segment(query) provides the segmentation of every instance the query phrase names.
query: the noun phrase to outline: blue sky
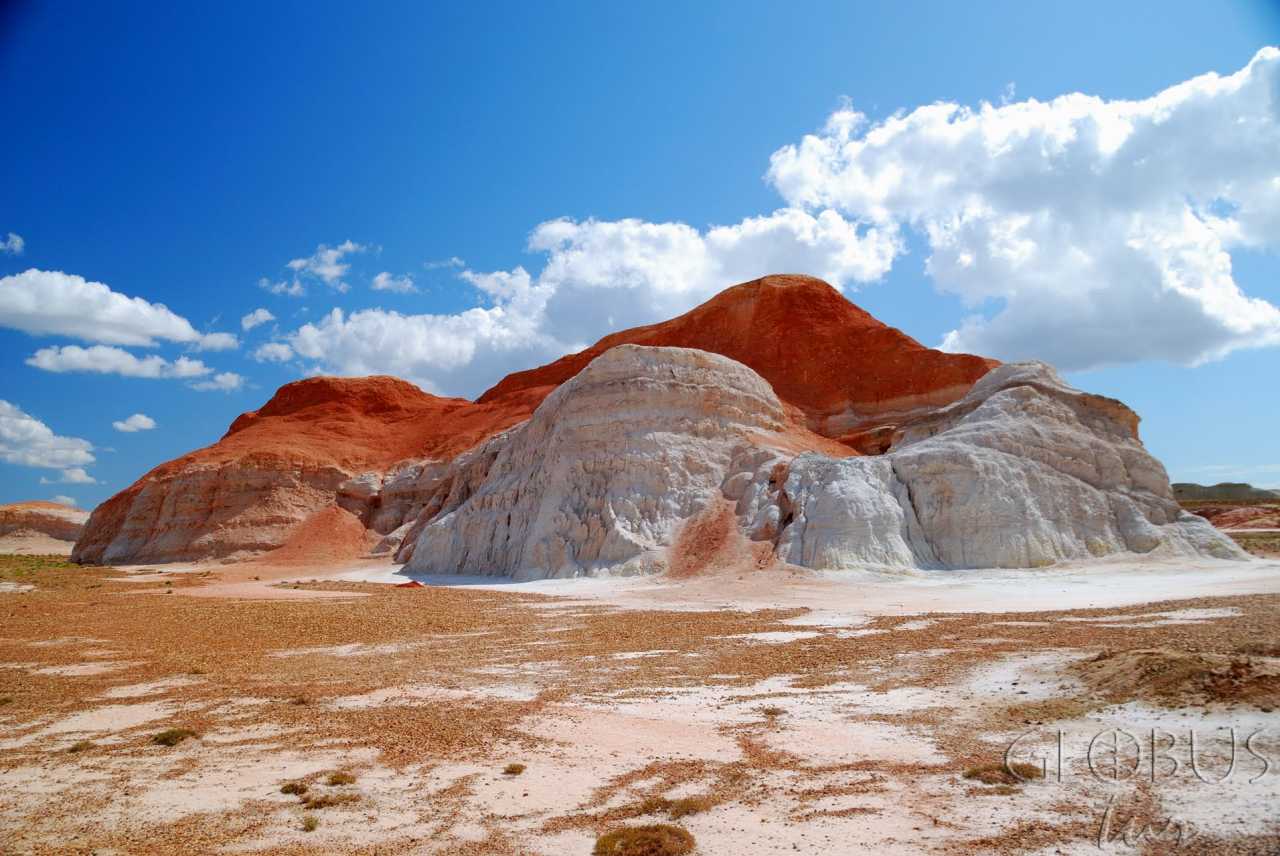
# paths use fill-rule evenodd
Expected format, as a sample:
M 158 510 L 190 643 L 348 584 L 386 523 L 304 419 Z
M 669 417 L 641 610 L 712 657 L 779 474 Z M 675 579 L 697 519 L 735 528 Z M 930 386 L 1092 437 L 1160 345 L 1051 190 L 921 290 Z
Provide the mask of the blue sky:
M 1280 335 L 1280 192 L 1276 58 L 1258 51 L 1280 43 L 1280 9 L 1274 3 L 1160 3 L 1025 4 L 376 4 L 371 11 L 337 4 L 17 4 L 0 13 L 0 83 L 6 116 L 0 178 L 0 501 L 67 496 L 90 508 L 159 462 L 216 440 L 238 413 L 259 406 L 278 385 L 313 371 L 399 373 L 438 393 L 474 396 L 507 371 L 542 362 L 618 326 L 669 317 L 734 281 L 785 269 L 827 276 L 864 308 L 921 340 L 1008 358 L 1042 357 L 1067 367 L 1075 385 L 1125 400 L 1143 416 L 1143 439 L 1177 480 L 1280 482 L 1280 405 L 1274 393 Z M 132 414 L 146 414 L 154 429 L 117 431 Z M 261 307 L 274 318 L 245 330 L 242 318 Z M 930 113 L 940 101 L 975 112 Z

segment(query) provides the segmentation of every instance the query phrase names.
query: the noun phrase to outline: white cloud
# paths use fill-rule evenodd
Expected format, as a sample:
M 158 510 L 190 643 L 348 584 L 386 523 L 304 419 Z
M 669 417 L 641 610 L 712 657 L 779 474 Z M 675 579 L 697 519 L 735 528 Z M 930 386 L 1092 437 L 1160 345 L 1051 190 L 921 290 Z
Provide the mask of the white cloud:
M 113 421 L 112 425 L 116 431 L 128 433 L 151 430 L 155 428 L 157 423 L 150 417 L 141 413 L 136 413 L 123 420 Z
M 272 294 L 296 297 L 300 297 L 306 294 L 305 288 L 297 277 L 290 281 L 275 281 L 265 277 L 259 279 L 259 287 Z
M 206 351 L 220 351 L 238 348 L 239 340 L 235 335 L 228 333 L 216 332 L 202 335 L 196 344 L 197 350 Z
M 771 272 L 812 272 L 841 287 L 873 280 L 885 273 L 899 247 L 894 228 L 859 228 L 836 213 L 785 209 L 733 225 L 700 230 L 685 224 L 561 219 L 540 224 L 529 237 L 529 250 L 545 255 L 546 263 L 536 276 L 521 267 L 506 271 L 459 273 L 491 304 L 451 315 L 407 315 L 375 308 L 348 314 L 338 310 L 285 336 L 297 355 L 314 362 L 314 371 L 350 375 L 386 373 L 407 378 L 429 390 L 473 396 L 506 373 L 560 355 L 619 328 L 654 322 L 688 310 L 729 285 Z
M 457 256 L 452 256 L 446 259 L 423 262 L 423 268 L 429 270 L 434 270 L 446 268 L 463 268 L 467 265 L 464 260 Z
M 97 484 L 97 480 L 88 474 L 83 468 L 76 467 L 63 470 L 60 477 L 57 479 L 40 478 L 40 483 L 45 485 L 66 483 L 69 484 Z
M 338 292 L 344 292 L 350 289 L 343 279 L 350 267 L 350 263 L 343 261 L 346 256 L 367 251 L 367 246 L 347 240 L 336 246 L 331 247 L 321 243 L 311 256 L 293 259 L 286 266 L 295 273 L 295 279 L 290 288 L 302 288 L 301 280 L 308 278 L 318 280 Z M 292 290 L 287 290 L 282 293 L 294 294 Z
M 1280 50 L 1265 49 L 1237 74 L 1200 76 L 1142 101 L 1109 101 L 1076 93 L 1045 102 L 1020 101 L 1010 88 L 999 106 L 928 105 L 873 123 L 849 107 L 834 112 L 821 132 L 774 152 L 767 175 L 789 206 L 730 225 L 702 229 L 676 222 L 551 220 L 534 228 L 527 248 L 546 259 L 540 270 L 458 271 L 481 294 L 483 307 L 449 315 L 405 315 L 380 309 L 331 313 L 282 337 L 314 372 L 399 374 L 433 390 L 471 396 L 513 369 L 581 347 L 612 331 L 675 316 L 731 284 L 771 273 L 809 273 L 845 290 L 881 278 L 906 249 L 905 229 L 922 234 L 931 249 L 926 268 L 939 290 L 960 296 L 974 313 L 946 336 L 943 346 L 1009 359 L 1037 357 L 1071 370 L 1150 358 L 1192 363 L 1222 356 L 1236 348 L 1280 344 L 1280 308 L 1243 292 L 1233 276 L 1231 252 L 1239 248 L 1273 250 L 1280 246 L 1280 118 L 1272 92 L 1280 91 Z M 313 266 L 309 260 L 295 260 L 298 272 Z
M 188 384 L 193 389 L 203 391 L 223 391 L 230 392 L 241 388 L 244 384 L 244 378 L 239 374 L 232 372 L 223 372 L 215 375 L 209 380 Z
M 256 327 L 271 321 L 275 320 L 275 316 L 265 308 L 258 308 L 242 317 L 241 322 L 242 330 L 246 332 Z
M 10 464 L 55 469 L 77 468 L 94 462 L 93 447 L 87 440 L 56 435 L 47 425 L 6 401 L 0 399 L 0 460 Z
M 400 293 L 409 293 L 418 291 L 411 275 L 396 276 L 386 271 L 377 274 L 373 279 L 371 285 L 372 289 L 376 291 L 386 291 Z
M 794 207 L 839 210 L 853 219 L 889 228 L 909 226 L 924 234 L 931 248 L 927 268 L 940 290 L 958 295 L 978 311 L 945 338 L 944 347 L 1012 359 L 1038 356 L 1069 370 L 1151 358 L 1190 364 L 1217 358 L 1235 349 L 1280 344 L 1280 308 L 1244 293 L 1233 277 L 1231 251 L 1237 248 L 1274 249 L 1280 245 L 1280 50 L 1265 48 L 1243 70 L 1228 76 L 1205 74 L 1140 101 L 1109 101 L 1081 93 L 972 109 L 942 102 L 873 123 L 849 107 L 835 112 L 822 131 L 774 153 L 768 178 Z
M 290 345 L 280 342 L 270 342 L 262 345 L 254 351 L 253 358 L 260 362 L 285 362 L 292 359 L 294 353 Z
M 30 269 L 25 272 L 0 279 L 0 307 L 5 326 L 36 334 L 59 334 L 95 341 L 134 345 L 154 345 L 156 338 L 191 342 L 199 335 L 186 320 L 163 307 L 117 293 L 102 283 L 90 282 L 81 277 L 60 272 Z
M 0 254 L 20 255 L 24 252 L 25 242 L 21 236 L 12 232 L 8 232 L 7 236 L 4 240 L 0 240 Z
M 68 506 L 73 508 L 77 507 L 77 501 L 71 497 L 63 495 L 57 495 L 52 497 L 51 501 L 60 504 Z
M 35 335 L 60 335 L 92 342 L 116 345 L 153 346 L 160 340 L 192 344 L 198 347 L 227 347 L 227 333 L 200 334 L 188 321 L 163 305 L 115 292 L 103 283 L 87 281 L 82 277 L 57 271 L 44 271 L 32 268 L 21 273 L 0 278 L 0 325 Z
M 86 348 L 74 345 L 42 348 L 25 361 L 28 365 L 47 371 L 59 373 L 74 372 L 85 372 L 145 378 L 192 378 L 210 374 L 213 370 L 201 361 L 182 356 L 171 362 L 157 355 L 150 355 L 141 359 L 129 352 L 117 347 L 97 345 Z

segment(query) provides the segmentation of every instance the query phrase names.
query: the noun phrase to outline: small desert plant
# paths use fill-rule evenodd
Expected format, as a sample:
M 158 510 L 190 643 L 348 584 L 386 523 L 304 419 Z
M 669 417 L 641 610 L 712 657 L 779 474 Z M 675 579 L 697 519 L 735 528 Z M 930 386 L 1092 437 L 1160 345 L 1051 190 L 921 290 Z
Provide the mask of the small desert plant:
M 777 706 L 768 706 L 761 709 L 761 713 L 770 720 L 775 719 L 786 713 L 784 708 Z
M 1028 780 L 1042 778 L 1042 772 L 1039 768 L 1031 764 L 1023 762 L 1016 762 L 1008 765 L 1002 763 L 981 765 L 970 768 L 963 773 L 964 778 L 977 781 L 987 785 L 1002 785 L 1007 786 L 1016 785 Z
M 296 706 L 303 706 L 311 704 L 311 699 L 304 695 L 298 695 L 290 698 L 289 703 Z
M 682 828 L 667 824 L 656 824 L 643 826 L 617 828 L 606 833 L 597 839 L 593 852 L 594 856 L 682 856 L 693 851 L 695 844 L 693 836 Z
M 306 832 L 313 832 L 319 825 L 319 819 L 314 815 L 310 814 L 306 814 L 302 817 L 301 826 L 302 830 Z
M 680 819 L 684 817 L 706 811 L 713 807 L 715 803 L 711 797 L 703 795 L 679 798 L 674 800 L 660 796 L 652 796 L 645 799 L 640 805 L 638 811 L 639 815 L 648 815 L 664 813 L 674 819 Z
M 177 745 L 187 739 L 197 737 L 196 733 L 190 729 L 182 728 L 170 728 L 159 733 L 152 738 L 152 742 L 157 745 L 172 747 Z
M 94 744 L 88 740 L 80 740 L 70 746 L 67 751 L 70 753 L 77 753 L 85 751 L 94 747 Z
M 327 778 L 326 783 L 331 786 L 350 785 L 356 782 L 356 776 L 346 771 L 337 771 L 330 774 Z
M 309 794 L 302 797 L 302 804 L 309 809 L 321 809 L 358 802 L 360 798 L 359 794 L 348 792 L 343 793 Z
M 509 776 L 517 776 L 523 773 L 526 769 L 526 765 L 519 763 L 508 763 L 503 770 L 503 774 Z
M 293 781 L 284 784 L 280 789 L 280 793 L 284 794 L 301 796 L 307 793 L 309 787 L 306 783 L 299 781 Z

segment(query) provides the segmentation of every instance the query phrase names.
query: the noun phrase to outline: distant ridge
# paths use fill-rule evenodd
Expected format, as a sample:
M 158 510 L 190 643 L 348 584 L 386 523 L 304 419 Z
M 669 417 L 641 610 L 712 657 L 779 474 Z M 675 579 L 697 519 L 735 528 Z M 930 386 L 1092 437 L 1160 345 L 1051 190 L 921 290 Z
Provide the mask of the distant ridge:
M 1172 487 L 1176 499 L 1180 501 L 1239 501 L 1272 500 L 1280 499 L 1280 490 L 1271 490 L 1258 488 L 1246 483 L 1224 482 L 1209 486 L 1192 483 L 1173 483 Z

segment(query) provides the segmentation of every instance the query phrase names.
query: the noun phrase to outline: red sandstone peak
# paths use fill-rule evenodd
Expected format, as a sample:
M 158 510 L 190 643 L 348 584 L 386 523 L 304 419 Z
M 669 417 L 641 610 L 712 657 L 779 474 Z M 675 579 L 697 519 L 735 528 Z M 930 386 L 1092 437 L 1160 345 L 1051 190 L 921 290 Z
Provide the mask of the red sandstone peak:
M 509 400 L 521 394 L 542 396 L 580 371 L 599 354 L 619 344 L 688 347 L 722 354 L 749 366 L 768 381 L 782 400 L 803 410 L 815 431 L 837 437 L 854 425 L 885 413 L 948 403 L 960 397 L 997 362 L 965 354 L 949 354 L 926 347 L 863 311 L 822 280 L 801 275 L 774 275 L 731 287 L 685 314 L 668 321 L 611 334 L 590 348 L 538 368 L 509 375 L 478 399 L 479 404 Z

